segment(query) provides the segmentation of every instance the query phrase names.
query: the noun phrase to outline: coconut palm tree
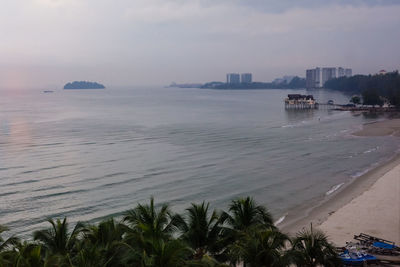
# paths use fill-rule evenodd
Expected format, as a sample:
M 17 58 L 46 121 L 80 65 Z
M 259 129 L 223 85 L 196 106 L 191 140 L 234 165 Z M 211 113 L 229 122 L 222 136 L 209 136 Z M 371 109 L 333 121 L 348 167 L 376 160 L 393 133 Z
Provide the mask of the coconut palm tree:
M 1 234 L 9 229 L 6 226 L 0 225 L 0 252 L 1 252 L 11 247 L 19 242 L 19 239 L 13 236 L 5 240 L 2 238 Z
M 272 216 L 265 207 L 257 204 L 252 197 L 247 197 L 245 198 L 240 198 L 232 201 L 231 205 L 229 207 L 229 213 L 225 215 L 227 217 L 227 221 L 231 227 L 233 229 L 237 231 L 246 231 L 254 226 L 266 228 L 275 228 L 273 222 Z
M 0 225 L 0 266 L 7 266 L 6 264 L 13 262 L 13 258 L 15 257 L 15 252 L 12 248 L 19 244 L 19 239 L 13 236 L 5 240 L 2 238 L 1 234 L 9 229 L 6 226 Z
M 228 212 L 221 215 L 227 223 L 223 230 L 223 241 L 225 249 L 222 257 L 217 258 L 221 261 L 228 260 L 232 263 L 237 263 L 244 260 L 241 255 L 236 252 L 237 248 L 243 246 L 250 234 L 255 231 L 272 230 L 277 229 L 274 225 L 272 216 L 264 206 L 258 205 L 251 196 L 244 198 L 239 198 L 231 202 Z
M 242 261 L 244 266 L 257 267 L 289 266 L 289 259 L 285 253 L 285 247 L 290 242 L 288 236 L 274 229 L 267 229 L 255 227 L 252 231 L 248 231 L 240 240 L 232 245 L 230 250 L 232 262 L 238 262 Z
M 186 261 L 185 267 L 229 267 L 229 265 L 221 263 L 220 263 L 216 260 L 208 255 L 204 255 L 200 260 L 194 260 Z
M 209 252 L 214 253 L 218 252 L 218 244 L 222 229 L 222 226 L 224 218 L 218 216 L 217 212 L 215 210 L 209 215 L 209 203 L 203 202 L 199 205 L 192 203 L 190 208 L 186 209 L 188 214 L 187 223 L 185 222 L 182 227 L 183 233 L 182 239 L 186 241 L 189 246 L 194 250 L 194 259 L 202 259 L 205 254 Z
M 42 253 L 42 246 L 37 244 L 31 243 L 26 242 L 19 244 L 15 247 L 15 255 L 14 266 L 17 267 L 39 267 L 44 266 L 44 261 Z
M 169 240 L 165 241 L 165 240 L 160 239 L 158 240 L 154 240 L 150 242 L 153 247 L 153 252 L 150 256 L 150 264 L 145 266 L 154 267 L 178 267 L 185 266 L 187 260 L 192 253 L 191 249 L 188 248 L 182 241 L 178 240 Z
M 298 233 L 293 241 L 293 244 L 291 254 L 293 258 L 294 263 L 298 266 L 341 266 L 341 262 L 335 250 L 333 245 L 329 242 L 327 237 L 322 231 L 313 229 L 311 224 L 310 230 L 306 229 L 303 230 Z
M 63 220 L 57 219 L 56 222 L 52 219 L 48 219 L 48 221 L 51 225 L 51 227 L 47 229 L 40 230 L 33 233 L 34 240 L 39 241 L 42 245 L 46 252 L 46 257 L 54 256 L 55 255 L 59 256 L 60 261 L 59 266 L 63 265 L 62 261 L 66 261 L 72 266 L 71 259 L 76 252 L 76 247 L 79 235 L 84 228 L 84 224 L 78 222 L 71 233 L 68 232 L 68 225 L 67 220 L 65 217 Z
M 124 213 L 123 221 L 128 223 L 128 224 L 132 230 L 143 235 L 143 237 L 156 240 L 161 239 L 167 240 L 171 238 L 173 234 L 183 222 L 183 219 L 177 214 L 173 214 L 170 210 L 167 204 L 162 205 L 161 207 L 157 209 L 154 204 L 154 198 L 152 197 L 149 205 L 145 205 L 139 204 L 133 209 L 129 210 Z
M 122 244 L 126 226 L 116 222 L 112 217 L 111 219 L 105 220 L 96 225 L 89 225 L 83 230 L 84 234 L 84 238 L 80 245 L 80 251 L 76 260 L 79 262 L 78 266 L 91 266 L 92 262 L 96 266 L 118 266 L 118 260 L 121 256 L 125 247 Z M 95 260 L 94 262 L 89 261 L 91 258 Z

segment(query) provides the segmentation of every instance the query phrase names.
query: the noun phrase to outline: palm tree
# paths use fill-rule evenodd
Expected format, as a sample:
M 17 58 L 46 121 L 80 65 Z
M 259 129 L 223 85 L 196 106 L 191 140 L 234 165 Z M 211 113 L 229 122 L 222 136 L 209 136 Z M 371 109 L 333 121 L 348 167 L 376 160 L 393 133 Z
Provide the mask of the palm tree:
M 123 220 L 128 223 L 132 230 L 136 232 L 141 234 L 144 238 L 155 239 L 155 240 L 162 239 L 167 240 L 171 238 L 173 234 L 183 222 L 183 219 L 177 214 L 172 214 L 167 204 L 163 204 L 161 208 L 157 209 L 154 204 L 154 199 L 152 196 L 150 200 L 150 205 L 146 205 L 138 204 L 136 208 L 129 210 L 125 212 Z
M 184 233 L 182 237 L 189 245 L 194 251 L 194 259 L 202 259 L 204 255 L 208 252 L 218 252 L 217 244 L 219 240 L 222 228 L 223 218 L 218 216 L 215 210 L 209 215 L 208 208 L 209 210 L 209 203 L 202 202 L 202 204 L 198 205 L 192 203 L 190 208 L 186 209 L 188 213 L 188 222 L 183 225 L 182 229 Z
M 9 229 L 6 226 L 0 225 L 0 265 L 8 266 L 5 264 L 9 264 L 14 261 L 13 260 L 16 254 L 13 248 L 19 244 L 19 239 L 13 236 L 5 240 L 2 238 L 1 234 Z
M 186 261 L 192 252 L 182 241 L 178 240 L 170 240 L 166 241 L 161 239 L 155 240 L 150 243 L 153 247 L 152 251 L 154 252 L 150 256 L 150 264 L 145 266 L 154 267 L 178 267 L 185 266 Z
M 118 266 L 118 260 L 122 254 L 124 246 L 122 244 L 125 230 L 123 225 L 115 222 L 115 221 L 113 218 L 105 220 L 96 225 L 90 225 L 84 229 L 84 239 L 81 245 L 80 251 L 76 260 L 79 262 L 78 266 Z M 90 261 L 91 257 L 94 261 Z
M 11 247 L 19 242 L 19 239 L 13 236 L 9 238 L 6 240 L 3 239 L 1 235 L 4 232 L 8 230 L 8 228 L 6 226 L 0 225 L 0 252 L 1 252 Z
M 83 223 L 78 222 L 71 233 L 68 232 L 68 223 L 65 217 L 62 222 L 58 218 L 55 223 L 53 219 L 48 219 L 48 221 L 51 225 L 51 228 L 46 229 L 37 231 L 33 233 L 34 240 L 38 241 L 42 244 L 46 251 L 47 257 L 54 255 L 65 256 L 67 261 L 71 264 L 71 257 L 75 254 L 75 250 L 78 239 L 78 235 L 80 234 L 84 227 Z M 61 260 L 64 257 L 60 257 Z
M 288 266 L 289 262 L 288 258 L 285 254 L 285 248 L 289 241 L 288 236 L 274 229 L 265 229 L 256 227 L 251 231 L 247 232 L 239 242 L 235 242 L 231 247 L 230 252 L 232 261 L 235 262 L 243 261 L 244 266 L 256 267 L 271 266 L 269 267 L 280 266 Z
M 37 267 L 44 266 L 44 261 L 42 255 L 42 249 L 41 245 L 26 242 L 19 244 L 15 247 L 16 257 L 14 262 L 14 266 L 17 267 Z
M 253 198 L 249 197 L 233 200 L 229 208 L 229 213 L 231 214 L 226 214 L 228 222 L 232 229 L 239 231 L 245 231 L 255 226 L 267 228 L 275 228 L 272 216 L 264 206 L 257 205 Z
M 225 250 L 221 258 L 217 258 L 221 261 L 228 260 L 233 263 L 237 263 L 244 260 L 241 255 L 234 251 L 239 247 L 244 246 L 244 244 L 249 235 L 255 230 L 259 231 L 266 230 L 273 230 L 277 228 L 274 225 L 272 216 L 264 206 L 257 205 L 253 198 L 249 197 L 244 198 L 240 198 L 232 201 L 228 213 L 223 213 L 222 216 L 227 223 L 227 227 L 224 227 L 223 234 L 224 238 L 223 239 Z
M 294 263 L 298 266 L 341 266 L 341 262 L 337 254 L 333 245 L 329 242 L 327 237 L 322 231 L 318 230 L 314 230 L 311 224 L 310 230 L 306 229 L 299 232 L 296 237 L 293 241 L 293 245 L 291 253 Z
M 194 260 L 186 261 L 185 267 L 229 267 L 229 265 L 219 263 L 218 261 L 208 255 L 204 255 L 200 260 Z

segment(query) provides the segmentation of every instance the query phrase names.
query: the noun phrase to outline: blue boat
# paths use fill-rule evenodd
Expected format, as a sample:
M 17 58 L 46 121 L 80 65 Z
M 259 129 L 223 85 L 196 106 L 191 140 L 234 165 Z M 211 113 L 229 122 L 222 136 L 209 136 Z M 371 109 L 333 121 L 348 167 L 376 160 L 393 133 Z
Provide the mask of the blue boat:
M 352 266 L 360 266 L 364 264 L 364 262 L 370 263 L 378 261 L 376 260 L 378 259 L 374 256 L 364 253 L 356 252 L 358 253 L 350 252 L 347 249 L 345 252 L 339 255 L 343 263 L 343 265 Z
M 397 246 L 393 244 L 390 244 L 385 242 L 375 241 L 377 242 L 373 242 L 372 246 L 376 248 L 383 249 L 385 249 L 392 250 L 397 248 Z

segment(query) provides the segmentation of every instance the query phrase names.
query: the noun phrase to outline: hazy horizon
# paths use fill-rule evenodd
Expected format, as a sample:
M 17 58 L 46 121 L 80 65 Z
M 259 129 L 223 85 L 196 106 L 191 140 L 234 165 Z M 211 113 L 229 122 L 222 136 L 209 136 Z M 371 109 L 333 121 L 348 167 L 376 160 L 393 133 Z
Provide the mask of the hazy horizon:
M 109 86 L 148 85 L 165 85 L 174 81 L 180 83 L 200 83 L 225 80 L 225 74 L 231 72 L 252 72 L 254 81 L 269 81 L 284 75 L 305 76 L 305 69 L 320 66 L 351 67 L 354 74 L 371 74 L 383 69 L 390 71 L 400 69 L 400 29 L 400 1 L 392 0 L 317 1 L 309 0 L 292 1 L 286 0 L 275 1 L 247 0 L 221 1 L 199 0 L 120 0 L 116 1 L 96 0 L 4 0 L 0 12 L 0 29 L 3 39 L 0 45 L 0 88 L 61 88 L 65 83 L 76 80 L 97 81 Z

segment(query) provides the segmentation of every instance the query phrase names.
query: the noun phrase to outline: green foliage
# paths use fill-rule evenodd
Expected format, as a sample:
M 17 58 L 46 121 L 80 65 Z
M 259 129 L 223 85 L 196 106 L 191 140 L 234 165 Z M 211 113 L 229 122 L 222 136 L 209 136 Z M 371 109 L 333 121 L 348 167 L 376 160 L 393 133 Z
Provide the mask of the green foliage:
M 194 251 L 194 259 L 202 259 L 206 253 L 210 253 L 214 254 L 218 253 L 218 244 L 222 231 L 222 225 L 224 222 L 224 218 L 219 216 L 215 210 L 210 214 L 208 210 L 210 205 L 205 203 L 204 201 L 202 204 L 198 205 L 192 203 L 190 208 L 187 209 L 188 216 L 187 223 L 185 222 L 181 228 L 184 232 L 182 237 L 187 243 Z
M 395 106 L 400 107 L 400 76 L 397 70 L 393 72 L 390 72 L 384 75 L 357 75 L 350 77 L 342 77 L 329 80 L 325 83 L 325 87 L 331 89 L 345 92 L 349 93 L 362 94 L 364 99 L 363 104 L 372 103 L 367 105 L 379 105 L 383 104 L 382 99 L 383 98 L 387 99 L 391 105 Z
M 192 204 L 186 211 L 185 216 L 172 213 L 168 205 L 156 206 L 152 197 L 149 204 L 140 204 L 124 213 L 123 221 L 119 222 L 112 218 L 100 222 L 94 225 L 79 223 L 70 231 L 66 219 L 49 219 L 50 227 L 33 233 L 34 241 L 25 241 L 21 243 L 15 236 L 5 240 L 0 237 L 0 266 L 9 267 L 64 267 L 126 267 L 130 266 L 147 267 L 220 267 L 233 266 L 239 262 L 248 267 L 263 266 L 315 266 L 319 265 L 330 266 L 338 266 L 338 258 L 332 246 L 322 232 L 310 230 L 302 232 L 292 241 L 274 226 L 272 217 L 265 207 L 258 205 L 251 197 L 235 199 L 230 204 L 228 212 L 210 211 L 208 203 Z M 7 228 L 0 226 L 0 234 Z M 289 250 L 288 246 L 293 242 L 293 248 Z
M 66 218 L 64 218 L 63 221 L 57 218 L 56 222 L 52 219 L 48 219 L 48 221 L 51 225 L 51 227 L 47 229 L 36 231 L 33 234 L 34 240 L 39 241 L 43 246 L 46 250 L 46 252 L 53 254 L 66 255 L 72 252 L 75 248 L 76 242 L 79 235 L 84 226 L 82 223 L 77 223 L 71 233 L 68 232 L 68 224 Z
M 363 100 L 363 104 L 366 105 L 373 105 L 373 106 L 377 105 L 382 106 L 384 102 L 383 101 L 378 90 L 374 88 L 369 88 L 362 92 Z
M 104 89 L 105 87 L 105 86 L 96 82 L 80 81 L 73 81 L 75 82 L 65 84 L 64 89 Z
M 361 103 L 361 99 L 358 95 L 354 95 L 350 100 L 350 102 L 356 105 Z
M 298 233 L 296 237 L 293 241 L 293 247 L 291 253 L 293 259 L 297 266 L 341 266 L 341 262 L 337 254 L 334 249 L 334 247 L 328 240 L 327 236 L 322 232 L 318 230 L 314 230 L 311 225 L 310 230 L 304 230 Z

